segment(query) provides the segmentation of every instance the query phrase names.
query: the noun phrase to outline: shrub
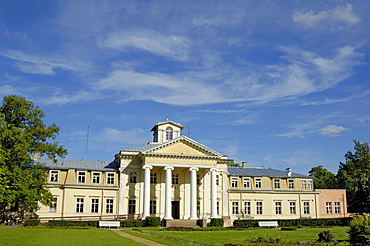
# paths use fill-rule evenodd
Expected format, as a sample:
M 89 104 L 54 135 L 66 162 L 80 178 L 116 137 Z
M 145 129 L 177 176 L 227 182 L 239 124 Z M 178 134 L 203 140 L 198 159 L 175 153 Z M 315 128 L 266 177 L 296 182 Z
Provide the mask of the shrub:
M 213 226 L 217 227 L 221 227 L 224 226 L 224 220 L 221 218 L 212 218 L 210 222 L 210 226 L 213 227 Z
M 38 226 L 40 224 L 40 220 L 36 219 L 29 219 L 25 222 L 24 226 Z
M 142 224 L 141 220 L 123 220 L 125 221 L 121 221 L 120 224 L 121 227 L 141 227 L 142 225 Z
M 333 236 L 332 235 L 329 231 L 321 231 L 318 235 L 319 237 L 318 242 L 331 242 L 335 241 Z
M 293 231 L 298 229 L 295 227 L 282 227 L 281 230 L 286 231 Z
M 313 227 L 326 226 L 348 226 L 351 219 L 352 218 L 329 218 L 327 219 L 304 219 L 282 220 L 275 220 L 273 221 L 277 221 L 279 226 L 282 227 L 294 227 L 309 226 Z M 233 222 L 234 226 L 241 226 L 258 227 L 258 221 L 264 221 L 262 220 L 236 220 Z
M 149 216 L 145 218 L 145 226 L 149 226 L 151 227 L 158 226 L 156 227 L 160 226 L 161 221 L 160 218 L 161 217 L 149 217 Z
M 348 232 L 350 237 L 350 241 L 352 245 L 370 245 L 370 220 L 368 216 L 362 216 L 360 217 L 354 217 L 350 223 L 350 228 Z
M 99 222 L 97 221 L 77 221 L 59 220 L 49 220 L 48 223 L 49 226 L 54 227 L 98 227 Z

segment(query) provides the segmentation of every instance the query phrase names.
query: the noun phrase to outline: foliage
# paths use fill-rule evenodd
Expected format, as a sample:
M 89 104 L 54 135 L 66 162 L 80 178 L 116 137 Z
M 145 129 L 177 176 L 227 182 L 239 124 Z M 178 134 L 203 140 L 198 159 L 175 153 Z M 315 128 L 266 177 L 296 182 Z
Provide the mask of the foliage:
M 151 227 L 160 226 L 161 222 L 160 217 L 156 217 L 152 216 L 152 217 L 149 216 L 145 218 L 145 226 Z
M 333 235 L 329 232 L 331 231 L 321 231 L 318 235 L 319 237 L 318 242 L 331 242 L 335 241 Z
M 352 218 L 324 218 L 322 219 L 304 219 L 282 220 L 275 220 L 273 221 L 277 221 L 279 226 L 282 227 L 289 227 L 310 226 L 320 227 L 325 226 L 348 226 L 351 219 Z M 264 221 L 262 220 L 236 220 L 233 222 L 234 226 L 244 226 L 255 227 L 259 227 L 258 222 L 259 221 Z
M 40 224 L 40 220 L 36 219 L 29 219 L 25 222 L 24 226 L 38 226 Z
M 317 189 L 333 189 L 337 188 L 336 179 L 335 180 L 335 175 L 326 169 L 321 165 L 319 165 L 319 166 L 311 168 L 311 169 L 309 172 L 310 176 L 313 176 L 314 178 L 314 187 Z
M 45 205 L 50 205 L 53 198 L 51 193 L 44 187 L 47 175 L 42 165 L 32 163 L 31 155 L 37 153 L 41 155 L 46 155 L 50 158 L 55 159 L 57 155 L 62 157 L 66 155 L 67 151 L 56 142 L 47 142 L 51 139 L 54 140 L 60 129 L 54 124 L 46 126 L 43 121 L 45 114 L 36 106 L 31 101 L 27 101 L 24 97 L 12 96 L 4 96 L 2 105 L 0 107 L 0 213 L 5 221 L 7 212 L 18 213 L 16 217 L 24 217 L 24 211 L 31 209 L 37 209 L 39 201 Z
M 230 167 L 242 167 L 241 164 L 233 162 L 226 164 Z
M 98 227 L 99 221 L 76 221 L 58 220 L 50 220 L 49 219 L 48 224 L 50 227 Z
M 297 227 L 282 227 L 281 230 L 284 231 L 293 231 L 297 230 Z
M 210 222 L 210 226 L 212 227 L 217 226 L 215 227 L 220 226 L 224 226 L 224 220 L 221 218 L 212 218 Z
M 350 237 L 350 241 L 352 245 L 360 246 L 365 245 L 370 245 L 370 218 L 367 216 L 362 216 L 358 217 L 354 217 L 350 224 L 350 228 L 348 232 L 348 233 Z
M 141 227 L 142 225 L 142 221 L 140 220 L 122 220 L 124 221 L 120 221 L 120 227 Z
M 355 147 L 354 145 L 355 152 L 348 151 L 345 155 L 346 162 L 344 163 L 341 162 L 339 168 L 337 176 L 338 183 L 343 186 L 340 188 L 345 188 L 347 191 L 348 211 L 354 213 L 370 213 L 370 151 L 369 144 L 365 142 L 361 143 L 358 141 L 354 140 Z

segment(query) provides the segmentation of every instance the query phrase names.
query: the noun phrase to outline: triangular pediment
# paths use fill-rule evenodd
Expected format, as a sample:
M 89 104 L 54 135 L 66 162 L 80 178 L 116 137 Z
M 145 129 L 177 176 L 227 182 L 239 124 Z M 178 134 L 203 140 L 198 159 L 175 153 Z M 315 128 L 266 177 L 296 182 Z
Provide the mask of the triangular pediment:
M 223 155 L 187 137 L 183 136 L 159 145 L 156 147 L 145 151 L 142 153 L 151 154 L 169 154 L 173 155 L 196 156 L 203 156 L 222 157 Z

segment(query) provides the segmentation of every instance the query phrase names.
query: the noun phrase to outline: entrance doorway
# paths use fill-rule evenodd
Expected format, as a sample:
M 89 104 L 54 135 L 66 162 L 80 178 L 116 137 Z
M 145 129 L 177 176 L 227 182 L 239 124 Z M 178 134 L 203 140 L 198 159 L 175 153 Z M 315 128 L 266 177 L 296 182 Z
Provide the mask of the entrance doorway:
M 174 201 L 170 202 L 172 203 L 172 215 L 173 219 L 180 219 L 180 212 L 179 205 L 179 201 Z

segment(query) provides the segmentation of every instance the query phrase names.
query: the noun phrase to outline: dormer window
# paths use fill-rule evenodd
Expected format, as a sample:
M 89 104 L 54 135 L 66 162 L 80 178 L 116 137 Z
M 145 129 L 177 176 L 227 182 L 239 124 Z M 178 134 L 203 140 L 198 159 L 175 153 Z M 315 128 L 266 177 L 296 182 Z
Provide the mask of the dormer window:
M 166 140 L 170 140 L 173 139 L 173 131 L 172 127 L 167 127 L 166 130 Z

